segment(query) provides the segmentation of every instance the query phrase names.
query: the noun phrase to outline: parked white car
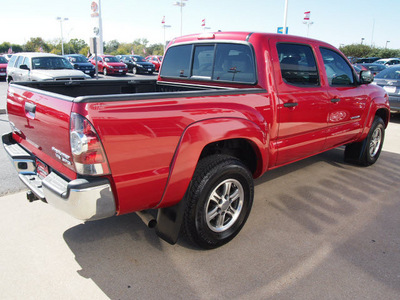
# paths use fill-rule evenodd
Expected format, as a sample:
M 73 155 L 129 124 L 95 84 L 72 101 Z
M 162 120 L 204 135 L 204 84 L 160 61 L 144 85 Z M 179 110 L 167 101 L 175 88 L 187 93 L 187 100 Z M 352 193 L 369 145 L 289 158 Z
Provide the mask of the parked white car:
M 380 59 L 376 61 L 375 62 L 375 63 L 380 64 L 382 64 L 388 66 L 396 65 L 400 64 L 400 58 L 388 58 L 386 59 Z
M 54 80 L 83 80 L 91 77 L 78 70 L 74 69 L 70 62 L 65 58 L 58 55 L 46 53 L 19 53 L 12 56 L 8 64 L 7 71 L 7 82 L 16 81 L 40 81 L 47 80 L 45 81 Z

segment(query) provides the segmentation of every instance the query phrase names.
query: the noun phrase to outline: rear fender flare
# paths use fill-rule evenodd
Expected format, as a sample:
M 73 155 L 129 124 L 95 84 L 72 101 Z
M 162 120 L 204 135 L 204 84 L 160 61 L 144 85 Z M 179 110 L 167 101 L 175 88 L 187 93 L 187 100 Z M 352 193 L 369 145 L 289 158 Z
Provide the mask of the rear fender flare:
M 262 129 L 256 124 L 246 119 L 234 118 L 218 118 L 204 120 L 194 123 L 187 127 L 184 132 L 177 147 L 173 158 L 171 162 L 169 176 L 163 196 L 156 208 L 166 207 L 171 206 L 179 202 L 183 197 L 190 183 L 202 151 L 208 144 L 219 141 L 233 139 L 245 139 L 252 143 L 259 160 L 257 170 L 254 176 L 260 176 L 264 171 L 268 163 L 267 147 L 268 143 L 268 136 L 267 125 Z

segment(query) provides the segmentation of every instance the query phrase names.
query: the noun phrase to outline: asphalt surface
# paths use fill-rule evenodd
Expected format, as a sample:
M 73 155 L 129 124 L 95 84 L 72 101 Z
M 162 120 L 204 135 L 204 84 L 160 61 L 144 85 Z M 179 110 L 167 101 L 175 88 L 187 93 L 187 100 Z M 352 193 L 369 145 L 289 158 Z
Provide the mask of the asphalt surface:
M 400 299 L 400 115 L 395 115 L 386 132 L 386 139 L 381 156 L 376 164 L 367 169 L 343 163 L 343 147 L 269 172 L 256 181 L 254 205 L 248 221 L 239 235 L 231 242 L 221 248 L 210 251 L 203 251 L 192 247 L 181 239 L 174 247 L 159 239 L 152 230 L 146 228 L 135 214 L 116 217 L 84 224 L 42 202 L 27 203 L 24 191 L 0 197 L 0 290 L 2 299 L 383 299 Z M 11 185 L 7 178 L 1 178 L 1 186 Z M 2 163 L 4 169 L 11 167 L 11 162 Z

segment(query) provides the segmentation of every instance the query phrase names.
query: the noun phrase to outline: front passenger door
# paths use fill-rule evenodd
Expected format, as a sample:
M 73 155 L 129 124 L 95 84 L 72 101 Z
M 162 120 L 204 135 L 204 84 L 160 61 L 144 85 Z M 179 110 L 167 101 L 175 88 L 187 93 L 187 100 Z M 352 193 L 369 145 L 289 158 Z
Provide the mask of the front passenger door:
M 334 49 L 320 47 L 320 49 L 324 64 L 328 87 L 328 95 L 330 100 L 329 107 L 327 138 L 324 149 L 332 148 L 351 141 L 357 137 L 361 132 L 366 115 L 367 96 L 365 95 L 363 86 L 359 84 L 353 70 L 345 59 Z

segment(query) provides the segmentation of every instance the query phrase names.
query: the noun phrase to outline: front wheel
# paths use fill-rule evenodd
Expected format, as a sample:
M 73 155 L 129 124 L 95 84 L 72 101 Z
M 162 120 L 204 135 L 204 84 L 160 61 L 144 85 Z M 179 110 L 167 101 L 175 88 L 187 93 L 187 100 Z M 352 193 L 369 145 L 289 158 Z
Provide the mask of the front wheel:
M 345 152 L 345 161 L 348 162 L 366 166 L 372 165 L 376 162 L 380 155 L 384 140 L 385 132 L 385 126 L 383 120 L 377 116 L 374 120 L 368 135 L 363 141 L 346 145 Z
M 134 74 L 134 76 L 137 72 L 137 71 L 136 67 L 133 67 L 132 70 L 132 74 Z
M 103 70 L 103 75 L 106 76 L 107 76 L 107 70 L 105 67 Z
M 198 165 L 195 172 L 189 189 L 185 197 L 186 207 L 183 224 L 183 231 L 187 238 L 193 243 L 205 249 L 212 249 L 224 245 L 235 237 L 243 227 L 247 219 L 251 209 L 254 193 L 254 187 L 252 175 L 245 165 L 236 158 L 226 155 L 214 155 L 201 160 Z

